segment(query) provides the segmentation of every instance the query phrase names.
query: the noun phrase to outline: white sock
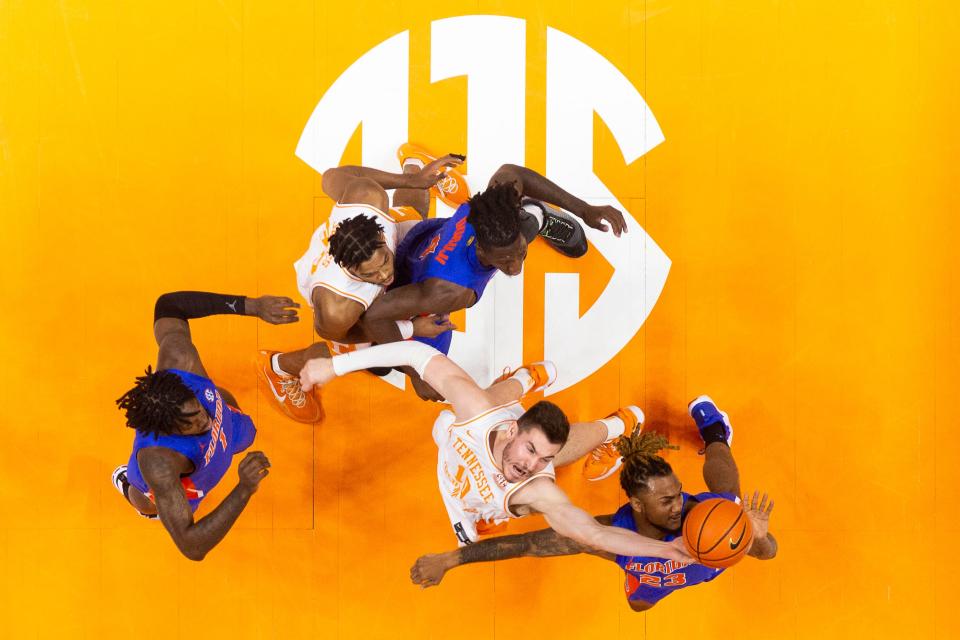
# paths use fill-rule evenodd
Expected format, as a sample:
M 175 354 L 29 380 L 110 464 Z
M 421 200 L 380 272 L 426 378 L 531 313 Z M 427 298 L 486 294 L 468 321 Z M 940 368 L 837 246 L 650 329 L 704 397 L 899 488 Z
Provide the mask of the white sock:
M 523 210 L 532 216 L 537 220 L 539 229 L 543 229 L 544 220 L 542 210 L 537 205 L 527 204 L 529 205 L 524 205 Z
M 530 392 L 530 390 L 535 386 L 535 381 L 526 368 L 519 368 L 509 379 L 518 381 L 522 386 L 524 395 Z
M 607 438 L 604 442 L 608 442 L 624 434 L 626 426 L 624 421 L 619 416 L 613 416 L 599 420 L 602 423 L 607 427 Z
M 409 165 L 411 165 L 421 169 L 424 167 L 424 163 L 420 159 L 414 158 L 408 158 L 404 160 L 402 167 L 404 169 Z
M 288 373 L 281 368 L 279 362 L 279 358 L 281 354 L 277 353 L 271 356 L 271 367 L 276 374 L 282 376 L 290 376 L 294 374 Z

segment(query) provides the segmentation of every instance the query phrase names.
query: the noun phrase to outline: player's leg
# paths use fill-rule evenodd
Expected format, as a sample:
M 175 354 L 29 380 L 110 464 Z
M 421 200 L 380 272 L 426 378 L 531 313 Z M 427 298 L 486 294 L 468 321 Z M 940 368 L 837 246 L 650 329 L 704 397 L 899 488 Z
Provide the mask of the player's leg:
M 321 357 L 327 358 L 331 357 L 331 353 L 327 344 L 323 341 L 319 341 L 303 349 L 288 352 L 278 353 L 274 370 L 282 375 L 291 376 L 298 376 L 300 371 L 309 359 Z
M 703 469 L 704 480 L 709 490 L 715 493 L 729 493 L 740 496 L 739 472 L 730 448 L 733 436 L 733 430 L 727 414 L 719 410 L 713 400 L 704 395 L 696 398 L 688 405 L 688 411 L 695 422 L 705 445 L 703 452 L 705 457 Z
M 427 191 L 428 195 L 427 208 L 429 207 L 429 196 L 435 197 L 454 210 L 466 202 L 471 196 L 469 186 L 464 176 L 457 167 L 449 167 L 444 171 L 445 177 Z M 400 146 L 397 152 L 397 156 L 406 174 L 408 165 L 419 169 L 437 159 L 436 155 L 421 146 L 408 142 Z M 407 202 L 399 202 L 394 198 L 394 207 L 403 204 L 412 204 Z M 426 217 L 427 211 L 420 212 Z M 410 206 L 418 206 L 414 204 Z
M 622 461 L 615 445 L 617 439 L 626 434 L 631 434 L 643 426 L 644 415 L 640 407 L 629 405 L 602 419 L 588 423 L 579 423 L 572 425 L 568 441 L 555 460 L 555 466 L 559 467 L 567 465 L 589 453 L 584 465 L 583 473 L 589 480 L 600 480 L 613 474 L 621 466 Z
M 529 393 L 540 392 L 552 384 L 557 379 L 557 371 L 555 365 L 549 361 L 540 361 L 525 365 L 511 372 L 508 370 L 486 389 L 488 396 L 494 404 L 501 405 L 516 402 Z

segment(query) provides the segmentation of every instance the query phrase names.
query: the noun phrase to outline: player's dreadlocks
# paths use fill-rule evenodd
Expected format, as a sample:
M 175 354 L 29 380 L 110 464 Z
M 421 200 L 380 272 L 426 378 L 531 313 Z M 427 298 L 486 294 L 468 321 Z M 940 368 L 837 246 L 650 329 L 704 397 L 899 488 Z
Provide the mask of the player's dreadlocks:
M 381 236 L 384 230 L 374 217 L 361 214 L 347 219 L 340 223 L 329 239 L 329 248 L 330 254 L 336 263 L 342 267 L 349 269 L 356 269 L 364 262 L 371 258 L 374 252 L 386 243 Z
M 484 191 L 474 195 L 469 200 L 470 212 L 467 220 L 474 228 L 478 243 L 483 247 L 493 248 L 509 246 L 515 242 L 520 232 L 520 196 L 511 182 L 489 187 Z
M 126 425 L 144 434 L 165 435 L 178 433 L 175 426 L 189 424 L 189 419 L 200 411 L 184 412 L 181 407 L 184 403 L 196 397 L 175 373 L 168 371 L 153 371 L 148 365 L 144 376 L 137 376 L 135 386 L 116 401 L 119 409 L 124 410 L 127 421 Z
M 668 462 L 657 454 L 662 449 L 678 449 L 679 447 L 669 444 L 667 438 L 654 432 L 642 432 L 622 437 L 614 442 L 623 459 L 623 464 L 620 474 L 620 484 L 629 497 L 636 496 L 640 493 L 649 489 L 648 482 L 650 478 L 666 476 L 674 472 Z

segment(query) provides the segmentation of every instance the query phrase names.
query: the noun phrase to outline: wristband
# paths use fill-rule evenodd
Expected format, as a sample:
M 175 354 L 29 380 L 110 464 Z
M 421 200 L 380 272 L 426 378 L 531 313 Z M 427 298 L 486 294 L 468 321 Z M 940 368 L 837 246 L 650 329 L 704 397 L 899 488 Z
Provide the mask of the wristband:
M 408 320 L 397 320 L 396 325 L 399 330 L 403 340 L 407 340 L 413 337 L 414 331 L 414 326 L 412 321 Z

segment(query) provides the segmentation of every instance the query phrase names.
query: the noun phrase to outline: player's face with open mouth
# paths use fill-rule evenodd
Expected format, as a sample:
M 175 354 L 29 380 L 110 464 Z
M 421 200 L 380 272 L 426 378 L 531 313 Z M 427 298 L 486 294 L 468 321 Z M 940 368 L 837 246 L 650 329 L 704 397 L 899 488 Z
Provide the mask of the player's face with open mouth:
M 644 515 L 649 522 L 662 530 L 671 531 L 679 530 L 681 526 L 682 504 L 681 483 L 674 473 L 666 476 L 651 478 L 648 482 L 649 491 L 645 492 L 639 497 L 642 503 Z
M 504 449 L 503 458 L 503 473 L 508 482 L 520 482 L 543 470 L 554 458 L 563 445 L 550 443 L 546 436 L 540 428 L 532 428 L 525 431 L 518 431 L 513 440 L 508 443 Z
M 351 273 L 357 278 L 363 281 L 387 287 L 394 281 L 394 253 L 385 246 L 380 246 L 369 259 L 362 263 L 355 269 Z

